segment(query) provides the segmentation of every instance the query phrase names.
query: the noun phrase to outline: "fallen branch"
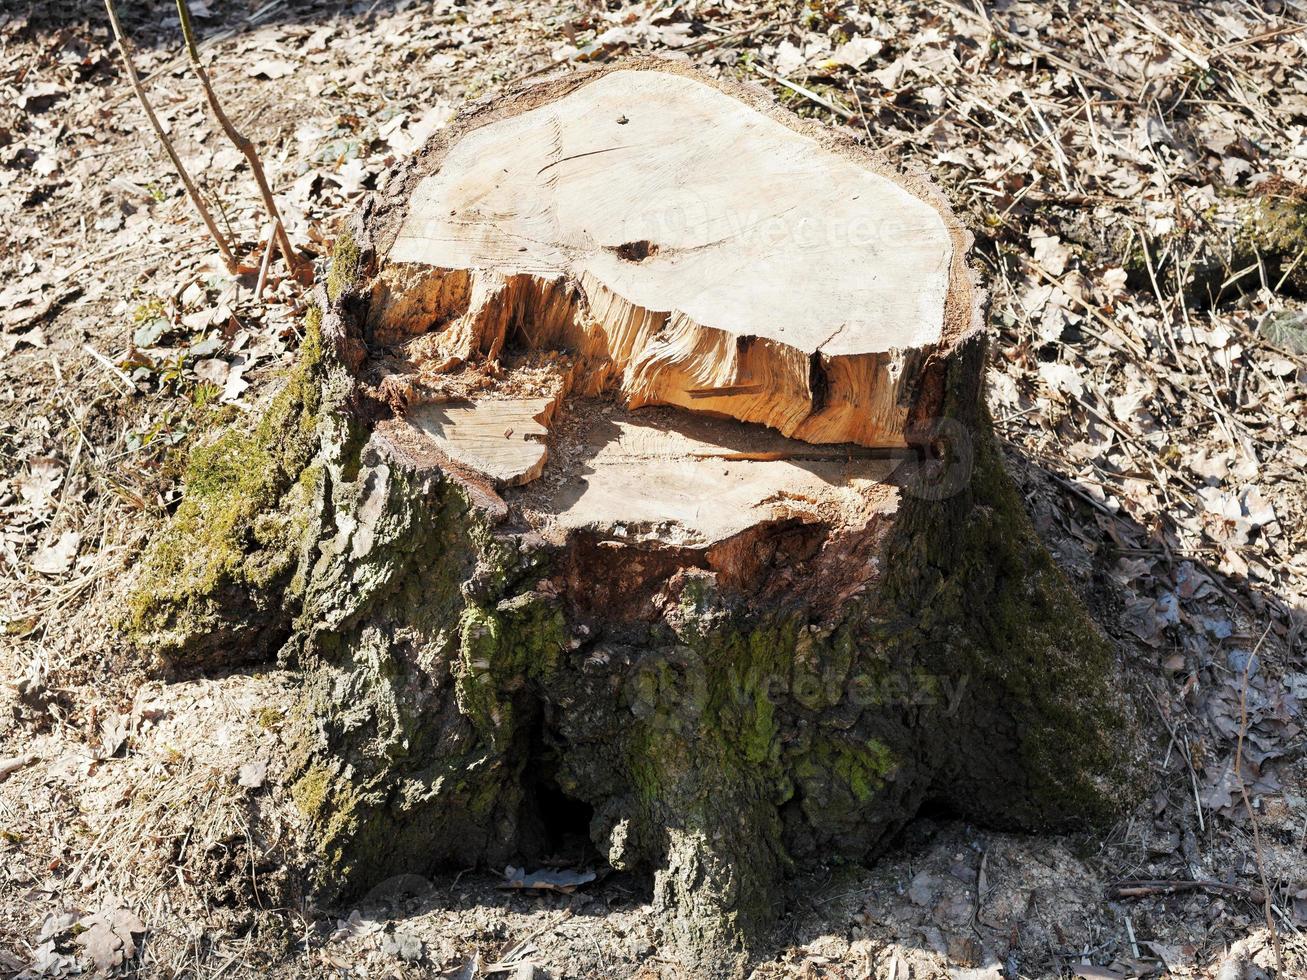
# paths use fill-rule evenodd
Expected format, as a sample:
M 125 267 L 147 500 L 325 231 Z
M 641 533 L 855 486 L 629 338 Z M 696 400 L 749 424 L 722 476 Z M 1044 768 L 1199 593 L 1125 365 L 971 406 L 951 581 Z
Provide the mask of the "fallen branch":
M 1209 880 L 1124 880 L 1113 883 L 1108 889 L 1109 897 L 1115 899 L 1148 897 L 1153 895 L 1192 891 L 1205 891 L 1237 895 L 1255 899 L 1258 893 L 1244 886 Z
M 183 35 L 188 56 L 193 70 L 204 90 L 207 102 L 217 121 L 230 141 L 246 157 L 259 189 L 269 220 L 275 222 L 280 249 L 292 274 L 297 277 L 309 265 L 300 258 L 291 245 L 257 152 L 252 142 L 235 128 L 221 106 L 200 58 L 186 0 L 176 0 Z
M 237 262 L 229 244 L 216 225 L 200 194 L 164 131 L 145 93 L 135 69 L 128 43 L 122 31 L 113 0 L 104 0 L 115 39 L 119 48 L 130 83 L 147 117 L 184 185 L 195 207 L 218 248 L 229 271 L 233 273 L 237 270 Z

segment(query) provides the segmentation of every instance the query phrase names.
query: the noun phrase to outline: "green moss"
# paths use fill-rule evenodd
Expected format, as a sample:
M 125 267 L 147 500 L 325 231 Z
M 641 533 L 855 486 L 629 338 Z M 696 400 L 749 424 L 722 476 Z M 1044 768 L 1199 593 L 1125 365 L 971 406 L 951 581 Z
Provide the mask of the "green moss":
M 765 690 L 759 689 L 755 710 L 748 715 L 746 723 L 740 726 L 739 747 L 745 761 L 751 765 L 760 765 L 769 760 L 773 761 L 779 746 L 774 704 Z
M 460 711 L 498 747 L 500 734 L 512 735 L 514 714 L 513 695 L 527 680 L 545 677 L 556 665 L 566 634 L 564 617 L 557 605 L 538 595 L 528 593 L 515 597 L 492 611 L 472 604 L 464 611 L 459 624 L 460 647 L 457 677 L 457 697 Z
M 292 570 L 298 541 L 306 527 L 318 472 L 309 464 L 317 449 L 317 426 L 321 398 L 318 381 L 322 356 L 319 319 L 310 312 L 299 357 L 286 382 L 252 430 L 234 423 L 191 449 L 183 479 L 183 499 L 170 521 L 155 537 L 142 557 L 139 576 L 128 600 L 127 628 L 131 640 L 157 649 L 168 659 L 224 640 L 223 605 L 217 597 L 233 588 L 254 594 L 255 601 L 267 603 Z
M 324 766 L 314 766 L 305 771 L 291 787 L 292 798 L 297 808 L 307 818 L 316 818 L 327 801 L 333 776 Z
M 315 765 L 303 771 L 291 786 L 291 797 L 296 807 L 314 829 L 315 848 L 324 867 L 333 869 L 334 874 L 347 881 L 354 873 L 359 863 L 375 861 L 387 846 L 387 835 L 384 827 L 372 828 L 362 817 L 361 797 L 357 788 L 347 778 L 342 778 L 326 766 Z
M 899 762 L 894 752 L 881 741 L 874 739 L 852 742 L 836 738 L 824 738 L 814 744 L 813 748 L 796 762 L 793 768 L 794 778 L 805 786 L 806 795 L 827 811 L 837 806 L 848 811 L 852 805 L 870 803 L 884 786 L 887 778 L 898 768 Z
M 860 802 L 866 802 L 884 785 L 886 778 L 896 770 L 899 764 L 897 757 L 888 746 L 878 740 L 872 739 L 842 753 L 838 758 L 835 773 L 844 779 Z
M 329 298 L 333 304 L 352 286 L 359 276 L 361 265 L 361 251 L 353 238 L 347 231 L 339 237 L 334 245 L 331 262 L 327 277 L 326 289 Z
M 789 620 L 779 625 L 753 630 L 741 636 L 710 644 L 699 653 L 708 666 L 707 691 L 719 695 L 707 705 L 712 727 L 748 765 L 775 764 L 779 750 L 778 724 L 772 687 L 783 686 L 794 665 L 799 624 Z
M 1297 295 L 1307 294 L 1307 238 L 1307 201 L 1290 196 L 1266 195 L 1257 200 L 1237 239 L 1234 264 L 1239 267 L 1261 261 L 1266 269 L 1268 286 L 1274 287 L 1284 278 L 1284 290 Z
M 703 636 L 691 657 L 657 659 L 638 675 L 631 694 L 640 704 L 640 721 L 633 727 L 625 759 L 633 788 L 645 807 L 656 808 L 699 781 L 702 767 L 718 782 L 712 795 L 737 793 L 743 798 L 763 797 L 780 804 L 792 793 L 791 776 L 825 811 L 818 820 L 856 824 L 863 819 L 858 807 L 872 800 L 901 762 L 886 742 L 813 725 L 803 739 L 781 739 L 782 720 L 778 703 L 815 712 L 841 703 L 855 653 L 852 637 L 844 629 L 832 635 L 814 633 L 796 618 L 740 633 L 721 628 Z M 707 697 L 700 710 L 686 710 L 700 693 Z M 739 788 L 751 783 L 760 787 L 759 794 Z
M 256 713 L 256 723 L 262 729 L 268 731 L 276 731 L 281 728 L 285 719 L 284 711 L 266 705 Z
M 1307 296 L 1307 197 L 1295 186 L 1280 183 L 1249 196 L 1227 188 L 1226 200 L 1206 214 L 1210 228 L 1203 229 L 1199 246 L 1184 267 L 1188 277 L 1184 287 L 1186 302 L 1196 307 L 1220 300 L 1224 302 L 1264 285 L 1292 296 Z M 1131 286 L 1152 290 L 1145 269 L 1136 280 L 1133 268 L 1127 263 Z M 1173 268 L 1156 268 L 1157 278 L 1164 288 L 1175 277 Z M 1160 260 L 1161 247 L 1154 247 L 1152 253 L 1155 264 Z M 1224 230 L 1224 240 L 1210 232 L 1212 228 Z
M 503 637 L 503 631 L 500 619 L 481 607 L 472 606 L 465 611 L 459 623 L 460 648 L 457 693 L 459 710 L 482 732 L 490 734 L 511 721 L 511 709 L 507 703 L 501 705 L 497 690 L 495 668 Z

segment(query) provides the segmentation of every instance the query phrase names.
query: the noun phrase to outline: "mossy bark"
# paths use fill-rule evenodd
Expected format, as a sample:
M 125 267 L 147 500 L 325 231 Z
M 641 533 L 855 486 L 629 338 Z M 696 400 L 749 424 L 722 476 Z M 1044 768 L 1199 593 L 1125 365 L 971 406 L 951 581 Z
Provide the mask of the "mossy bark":
M 457 475 L 400 466 L 380 441 L 367 444 L 355 469 L 328 462 L 321 479 L 324 522 L 293 643 L 305 679 L 294 793 L 319 846 L 319 883 L 332 894 L 357 892 L 392 874 L 479 863 L 494 867 L 540 852 L 544 840 L 541 783 L 591 807 L 590 837 L 613 868 L 653 871 L 656 903 L 667 912 L 667 939 L 698 975 L 735 976 L 784 903 L 783 880 L 790 868 L 874 857 L 928 800 L 988 825 L 1029 829 L 1082 827 L 1109 818 L 1130 798 L 1136 722 L 1118 686 L 1113 654 L 1036 538 L 990 437 L 978 439 L 967 487 L 944 501 L 913 498 L 876 552 L 884 574 L 873 589 L 833 613 L 803 601 L 761 603 L 680 555 L 658 575 L 662 611 L 652 618 L 610 614 L 568 588 L 579 563 L 594 580 L 620 575 L 621 565 L 652 559 L 645 548 L 596 556 L 584 543 L 551 547 L 499 525 Z
M 1124 268 L 1129 286 L 1151 294 L 1155 281 L 1165 294 L 1178 290 L 1191 310 L 1230 302 L 1240 295 L 1266 287 L 1291 297 L 1307 297 L 1307 189 L 1276 180 L 1249 192 L 1226 193 L 1204 212 L 1186 215 L 1186 223 L 1165 237 L 1173 243 L 1171 249 L 1129 225 L 1099 221 L 1094 213 L 1082 208 L 1070 208 L 1058 216 L 1057 226 L 1064 238 L 1105 262 Z
M 137 568 L 125 623 L 129 636 L 140 647 L 149 650 L 176 673 L 266 659 L 287 639 L 298 589 L 294 579 L 315 512 L 313 505 L 317 491 L 320 411 L 325 385 L 320 333 L 321 309 L 313 306 L 305 317 L 305 336 L 297 362 L 255 424 L 235 423 L 202 437 L 190 451 L 181 501 L 166 530 L 154 538 Z

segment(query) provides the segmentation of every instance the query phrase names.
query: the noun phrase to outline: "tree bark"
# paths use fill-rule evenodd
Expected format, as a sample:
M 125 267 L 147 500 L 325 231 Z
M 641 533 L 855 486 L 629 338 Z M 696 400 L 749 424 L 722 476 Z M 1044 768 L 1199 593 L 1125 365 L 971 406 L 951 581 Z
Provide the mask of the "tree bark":
M 306 356 L 274 415 L 283 421 L 243 442 L 278 474 L 250 491 L 192 464 L 183 514 L 147 554 L 133 604 L 133 629 L 178 671 L 223 658 L 204 628 L 221 618 L 226 641 L 242 639 L 229 597 L 258 594 L 260 612 L 245 632 L 303 672 L 293 792 L 317 842 L 316 876 L 328 895 L 361 890 L 392 874 L 543 859 L 556 842 L 558 810 L 585 815 L 588 836 L 612 868 L 651 872 L 671 946 L 695 976 L 738 976 L 784 904 L 783 879 L 793 868 L 875 857 L 928 802 L 994 827 L 1067 829 L 1109 819 L 1131 796 L 1138 725 L 1114 653 L 1040 543 L 1004 470 L 983 403 L 984 301 L 966 261 L 970 240 L 932 186 L 770 106 L 761 95 L 665 63 L 640 61 L 566 78 L 472 110 L 393 174 L 340 240 Z M 828 245 L 801 248 L 791 223 L 775 243 L 717 238 L 719 214 L 653 235 L 646 195 L 593 191 L 600 179 L 661 188 L 658 123 L 640 135 L 650 112 L 682 114 L 697 152 L 669 183 L 704 178 L 712 208 L 745 209 L 750 186 L 783 211 L 848 216 L 856 196 L 814 198 L 800 185 L 821 167 L 908 206 L 913 220 L 885 226 L 858 261 L 913 295 L 859 285 Z M 600 154 L 582 138 L 603 122 L 637 149 Z M 313 432 L 313 458 L 277 442 L 286 418 Z M 787 251 L 797 306 L 772 284 L 776 248 Z M 774 152 L 713 138 L 735 126 Z M 550 232 L 518 247 L 523 213 Z M 575 162 L 587 189 L 571 199 L 565 160 Z M 277 533 L 244 532 L 270 513 Z M 525 162 L 498 168 L 507 145 Z M 563 209 L 599 201 L 579 218 Z

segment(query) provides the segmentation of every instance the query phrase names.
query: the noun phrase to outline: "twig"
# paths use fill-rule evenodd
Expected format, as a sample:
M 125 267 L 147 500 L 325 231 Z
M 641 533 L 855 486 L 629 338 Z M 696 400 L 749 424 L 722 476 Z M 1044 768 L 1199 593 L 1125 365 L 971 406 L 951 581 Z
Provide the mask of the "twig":
M 222 108 L 200 58 L 186 0 L 176 0 L 183 35 L 187 52 L 193 71 L 201 83 L 209 106 L 219 124 L 229 139 L 244 156 L 248 162 L 259 189 L 269 219 L 275 222 L 282 254 L 293 275 L 297 276 L 306 265 L 293 249 L 286 232 L 260 160 L 253 143 L 236 129 Z
M 1097 127 L 1094 117 L 1094 105 L 1078 76 L 1073 75 L 1072 77 L 1084 101 L 1085 115 L 1091 141 L 1096 157 L 1101 163 L 1105 157 L 1099 140 Z
M 1278 292 L 1294 271 L 1307 255 L 1307 248 L 1303 248 L 1298 254 L 1292 263 L 1285 271 L 1278 281 L 1273 291 Z
M 114 374 L 126 386 L 128 391 L 136 391 L 135 386 L 130 377 L 124 372 L 107 357 L 95 349 L 88 343 L 84 343 L 83 348 L 91 357 Z
M 181 66 L 185 59 L 185 55 L 177 55 L 154 70 L 142 80 L 143 84 L 148 85 L 163 76 L 172 72 Z M 208 48 L 220 43 L 232 37 L 237 33 L 235 29 L 225 29 L 208 36 L 201 43 L 201 47 Z M 106 110 L 114 108 L 119 102 L 128 97 L 128 93 L 124 93 L 111 99 L 103 105 Z
M 1296 24 L 1260 34 L 1224 45 L 1213 53 L 1213 57 L 1220 58 L 1237 49 L 1248 46 L 1257 44 L 1263 41 L 1300 32 L 1307 29 L 1307 25 Z
M 1146 29 L 1172 46 L 1175 50 L 1204 71 L 1210 70 L 1211 65 L 1207 58 L 1193 50 L 1184 44 L 1175 36 L 1167 32 L 1148 16 L 1137 10 L 1125 0 L 1120 0 L 1121 6 L 1125 9 Z
M 673 46 L 670 50 L 686 53 L 696 53 L 711 48 L 716 45 L 721 45 L 738 42 L 749 37 L 771 25 L 760 25 L 754 27 L 742 29 L 720 35 L 705 35 L 683 45 Z
M 1265 919 L 1276 959 L 1278 974 L 1285 975 L 1283 955 L 1274 920 L 1270 891 L 1267 880 L 1258 824 L 1241 768 L 1243 747 L 1248 725 L 1247 708 L 1247 694 L 1251 667 L 1271 629 L 1269 624 L 1244 664 L 1240 694 L 1240 721 L 1234 763 L 1234 772 L 1239 784 L 1240 791 L 1252 828 L 1256 861 L 1262 887 Z
M 1004 445 L 1016 451 L 1030 456 L 1043 465 L 1044 475 L 1108 518 L 1117 521 L 1123 530 L 1133 533 L 1137 529 L 1133 524 L 1119 513 L 1113 511 L 1104 503 L 1095 498 L 1076 483 L 1047 468 L 1053 465 L 1053 461 L 1044 456 L 1035 453 L 1013 441 L 1004 437 L 1000 437 Z
M 849 91 L 853 95 L 858 108 L 858 114 L 861 121 L 868 140 L 868 146 L 875 148 L 876 143 L 869 126 L 861 98 L 852 80 L 849 80 L 848 85 Z
M 1140 956 L 1139 948 L 1131 920 L 1129 915 L 1125 915 L 1124 920 L 1133 957 L 1138 960 Z
M 237 263 L 230 246 L 214 222 L 200 194 L 164 131 L 141 85 L 132 60 L 128 43 L 122 31 L 113 0 L 104 0 L 114 34 L 132 87 L 155 132 L 183 183 L 195 207 L 216 244 L 230 272 L 236 272 Z
M 1112 898 L 1140 898 L 1160 894 L 1197 890 L 1233 894 L 1249 897 L 1253 896 L 1251 890 L 1244 886 L 1209 880 L 1124 880 L 1113 883 L 1109 888 L 1109 893 Z
M 1064 151 L 1037 105 L 1031 98 L 1027 90 L 1023 88 L 1021 92 L 1051 147 L 1053 159 L 1064 187 L 1068 194 L 1073 192 L 1066 167 Z
M 1191 779 L 1191 786 L 1195 803 L 1195 810 L 1200 832 L 1205 832 L 1205 824 L 1202 804 L 1196 772 L 1192 759 L 1192 754 L 1188 747 L 1188 739 L 1182 744 L 1174 726 L 1170 722 L 1160 700 L 1153 691 L 1151 686 L 1145 685 L 1144 689 L 1153 702 L 1164 725 L 1167 729 L 1171 740 L 1171 745 L 1177 749 L 1185 763 Z
M 149 84 L 158 78 L 175 70 L 185 59 L 185 55 L 178 55 L 158 67 L 143 80 L 144 84 Z M 217 45 L 235 36 L 238 31 L 234 28 L 227 28 L 211 34 L 200 42 L 199 46 L 206 49 Z M 266 4 L 244 18 L 244 24 L 257 25 L 282 4 L 278 3 Z M 117 105 L 127 94 L 111 98 L 105 105 L 105 109 L 110 109 Z
M 755 63 L 753 67 L 756 72 L 802 96 L 848 121 L 856 119 L 856 114 L 811 90 L 800 85 Z
M 277 232 L 281 225 L 279 219 L 273 221 L 268 230 L 267 239 L 253 298 L 257 301 L 261 299 L 261 295 L 265 286 L 272 258 L 277 248 Z

